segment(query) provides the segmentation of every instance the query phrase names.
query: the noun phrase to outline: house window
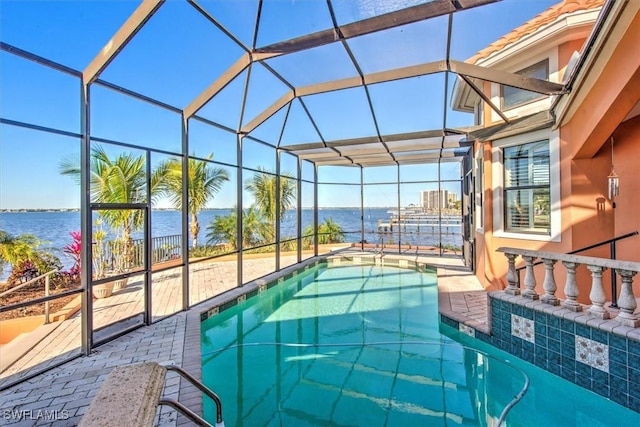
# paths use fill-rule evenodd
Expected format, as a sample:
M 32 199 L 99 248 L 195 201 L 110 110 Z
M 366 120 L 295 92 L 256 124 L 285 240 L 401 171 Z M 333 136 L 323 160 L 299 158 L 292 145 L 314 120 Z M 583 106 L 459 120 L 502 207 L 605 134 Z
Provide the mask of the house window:
M 505 231 L 511 232 L 551 235 L 550 216 L 551 210 L 550 187 L 550 169 L 549 140 L 544 140 L 525 144 L 507 147 L 503 149 L 504 169 L 504 219 Z
M 545 97 L 545 95 L 509 86 L 503 85 L 502 88 L 502 110 L 506 110 L 520 106 Z M 543 80 L 549 80 L 549 64 L 548 60 L 544 60 L 519 71 L 516 73 Z

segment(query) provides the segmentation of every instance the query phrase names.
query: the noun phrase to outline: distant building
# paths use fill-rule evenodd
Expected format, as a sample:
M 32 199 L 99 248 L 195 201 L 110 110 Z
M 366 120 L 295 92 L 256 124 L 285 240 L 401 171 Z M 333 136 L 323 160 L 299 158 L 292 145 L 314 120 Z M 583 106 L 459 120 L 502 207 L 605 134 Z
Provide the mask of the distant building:
M 423 209 L 428 209 L 437 210 L 441 208 L 446 209 L 453 208 L 455 203 L 458 199 L 457 193 L 450 192 L 447 190 L 426 190 L 421 192 L 420 201 Z

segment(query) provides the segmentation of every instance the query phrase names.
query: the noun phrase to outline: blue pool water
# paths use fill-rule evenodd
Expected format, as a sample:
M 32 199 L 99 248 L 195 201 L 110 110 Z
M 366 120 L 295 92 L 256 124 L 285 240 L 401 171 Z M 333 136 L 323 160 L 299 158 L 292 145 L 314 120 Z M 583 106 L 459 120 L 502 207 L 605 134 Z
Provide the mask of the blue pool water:
M 391 267 L 365 266 L 326 267 L 321 264 L 203 322 L 201 328 L 203 381 L 222 398 L 224 419 L 227 426 L 290 426 L 333 425 L 356 426 L 494 426 L 506 408 L 525 387 L 527 377 L 531 381 L 525 395 L 506 415 L 504 426 L 577 426 L 640 425 L 640 415 L 439 323 L 435 274 Z M 204 417 L 215 422 L 215 407 L 204 399 Z

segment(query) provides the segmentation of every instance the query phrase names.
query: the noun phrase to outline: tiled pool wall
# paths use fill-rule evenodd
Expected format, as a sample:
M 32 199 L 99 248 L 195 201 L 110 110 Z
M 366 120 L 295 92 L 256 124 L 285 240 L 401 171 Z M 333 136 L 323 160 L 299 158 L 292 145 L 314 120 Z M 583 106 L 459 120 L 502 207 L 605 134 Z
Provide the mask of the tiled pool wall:
M 489 310 L 491 334 L 483 333 L 445 316 L 440 316 L 442 322 L 462 332 L 475 337 L 565 379 L 635 411 L 640 413 L 640 341 L 626 336 L 632 329 L 618 324 L 613 320 L 604 321 L 583 313 L 577 313 L 520 297 L 516 297 L 499 292 L 489 293 Z

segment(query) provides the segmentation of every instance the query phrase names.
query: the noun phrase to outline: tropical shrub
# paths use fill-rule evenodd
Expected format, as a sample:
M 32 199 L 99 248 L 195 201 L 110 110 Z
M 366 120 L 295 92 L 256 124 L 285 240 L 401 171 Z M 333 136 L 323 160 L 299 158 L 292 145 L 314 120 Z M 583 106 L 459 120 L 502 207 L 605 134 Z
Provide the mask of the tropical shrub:
M 318 225 L 318 244 L 340 243 L 344 241 L 345 234 L 343 228 L 331 218 L 326 218 L 322 223 Z M 303 246 L 309 248 L 313 243 L 313 236 L 303 238 Z M 309 224 L 303 231 L 303 235 L 313 235 L 313 226 Z
M 267 242 L 271 232 L 267 223 L 256 208 L 252 206 L 244 211 L 242 216 L 243 236 L 243 247 L 250 247 L 259 245 Z M 237 215 L 233 213 L 225 216 L 216 216 L 211 222 L 207 228 L 207 243 L 212 245 L 229 244 L 234 250 L 238 250 L 237 237 Z
M 0 263 L 5 264 L 10 264 L 11 268 L 11 272 L 6 284 L 10 287 L 28 281 L 38 276 L 53 270 L 62 270 L 62 265 L 59 258 L 53 254 L 49 248 L 40 248 L 45 242 L 38 240 L 35 236 L 28 234 L 23 234 L 16 237 L 4 231 L 0 230 Z
M 78 279 L 80 272 L 81 258 L 80 260 L 81 252 L 81 235 L 80 231 L 73 231 L 69 233 L 73 239 L 72 243 L 65 245 L 62 249 L 64 253 L 72 257 L 74 263 L 68 272 L 71 279 Z

